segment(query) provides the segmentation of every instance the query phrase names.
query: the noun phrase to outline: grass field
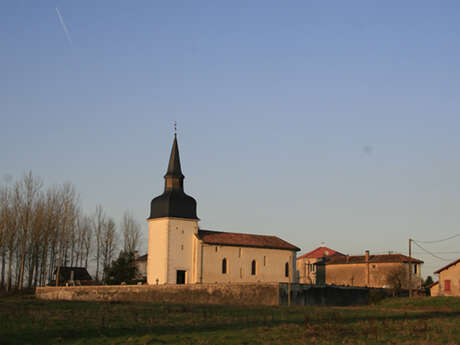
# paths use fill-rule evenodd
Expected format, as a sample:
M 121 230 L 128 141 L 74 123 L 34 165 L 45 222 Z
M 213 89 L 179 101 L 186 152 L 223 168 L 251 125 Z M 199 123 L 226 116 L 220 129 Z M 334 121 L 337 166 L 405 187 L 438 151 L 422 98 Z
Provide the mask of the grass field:
M 460 298 L 400 298 L 388 299 L 374 306 L 362 307 L 263 307 L 207 306 L 136 303 L 51 302 L 37 300 L 32 296 L 0 297 L 0 344 L 279 344 L 460 344 Z

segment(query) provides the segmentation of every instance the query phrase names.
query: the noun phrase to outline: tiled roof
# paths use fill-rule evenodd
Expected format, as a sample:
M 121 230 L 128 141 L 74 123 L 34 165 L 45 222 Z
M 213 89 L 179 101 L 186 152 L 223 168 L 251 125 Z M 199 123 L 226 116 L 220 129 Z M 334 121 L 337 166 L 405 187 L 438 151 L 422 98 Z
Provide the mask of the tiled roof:
M 438 274 L 442 271 L 454 265 L 455 265 L 460 262 L 460 259 L 458 259 L 454 261 L 445 266 L 438 270 L 433 273 Z
M 208 244 L 225 245 L 235 246 L 254 247 L 261 248 L 278 249 L 299 251 L 299 248 L 275 236 L 271 236 L 239 233 L 223 232 L 204 230 L 198 230 L 198 236 L 203 242 Z
M 369 255 L 369 263 L 389 263 L 402 262 L 404 263 L 409 261 L 409 257 L 402 254 L 384 254 L 382 255 Z M 327 258 L 326 263 L 327 265 L 342 264 L 353 264 L 364 263 L 366 262 L 365 255 L 356 256 L 338 255 L 336 256 L 332 256 Z M 415 258 L 411 258 L 411 263 L 422 263 L 424 262 Z
M 309 258 L 321 258 L 326 256 L 339 255 L 345 255 L 327 247 L 318 247 L 312 251 L 301 256 L 296 259 Z
M 82 267 L 77 267 L 61 266 L 59 270 L 59 280 L 70 280 L 72 270 L 74 273 L 74 280 L 92 280 L 92 279 L 88 272 L 86 268 Z M 54 274 L 57 274 L 57 267 L 54 271 Z

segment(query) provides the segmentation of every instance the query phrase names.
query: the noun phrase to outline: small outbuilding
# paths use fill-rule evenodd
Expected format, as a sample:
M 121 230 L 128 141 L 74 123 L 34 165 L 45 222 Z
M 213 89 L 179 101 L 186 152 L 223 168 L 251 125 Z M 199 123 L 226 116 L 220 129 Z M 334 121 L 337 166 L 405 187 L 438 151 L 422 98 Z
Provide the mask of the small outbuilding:
M 439 275 L 438 283 L 438 296 L 460 296 L 460 258 L 454 261 L 434 272 L 434 273 Z
M 59 269 L 59 277 L 57 277 L 58 273 L 58 268 L 54 270 L 55 280 L 50 283 L 50 285 L 55 285 L 58 278 L 60 284 L 57 284 L 61 286 L 66 285 L 92 285 L 94 281 L 90 275 L 85 267 L 81 267 L 61 266 Z

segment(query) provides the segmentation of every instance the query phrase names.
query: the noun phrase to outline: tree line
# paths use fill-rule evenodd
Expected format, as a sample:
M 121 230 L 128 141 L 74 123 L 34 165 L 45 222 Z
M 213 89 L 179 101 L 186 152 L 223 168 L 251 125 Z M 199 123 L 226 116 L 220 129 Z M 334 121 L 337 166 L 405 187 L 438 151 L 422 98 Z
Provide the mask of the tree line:
M 112 217 L 107 216 L 102 206 L 98 205 L 92 214 L 83 214 L 79 197 L 74 187 L 71 183 L 45 188 L 42 179 L 29 172 L 12 183 L 0 185 L 0 287 L 9 290 L 29 288 L 45 285 L 55 278 L 55 273 L 63 266 L 95 267 L 95 279 L 103 282 L 106 269 L 112 261 L 117 250 L 132 253 L 138 248 L 141 240 L 140 226 L 128 211 L 124 213 L 121 223 L 117 225 Z

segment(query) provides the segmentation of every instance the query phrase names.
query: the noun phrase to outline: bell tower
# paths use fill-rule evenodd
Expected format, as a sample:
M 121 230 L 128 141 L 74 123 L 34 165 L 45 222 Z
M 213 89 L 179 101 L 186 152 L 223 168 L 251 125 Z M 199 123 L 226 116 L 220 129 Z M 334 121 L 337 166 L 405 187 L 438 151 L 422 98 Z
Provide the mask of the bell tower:
M 183 185 L 184 177 L 182 172 L 176 133 L 174 138 L 167 171 L 165 175 L 165 185 L 163 194 L 151 200 L 150 215 L 148 222 L 148 243 L 147 280 L 148 284 L 180 284 L 191 283 L 195 268 L 193 264 L 194 238 L 198 231 L 198 218 L 196 214 L 196 202 L 194 198 L 185 194 Z

